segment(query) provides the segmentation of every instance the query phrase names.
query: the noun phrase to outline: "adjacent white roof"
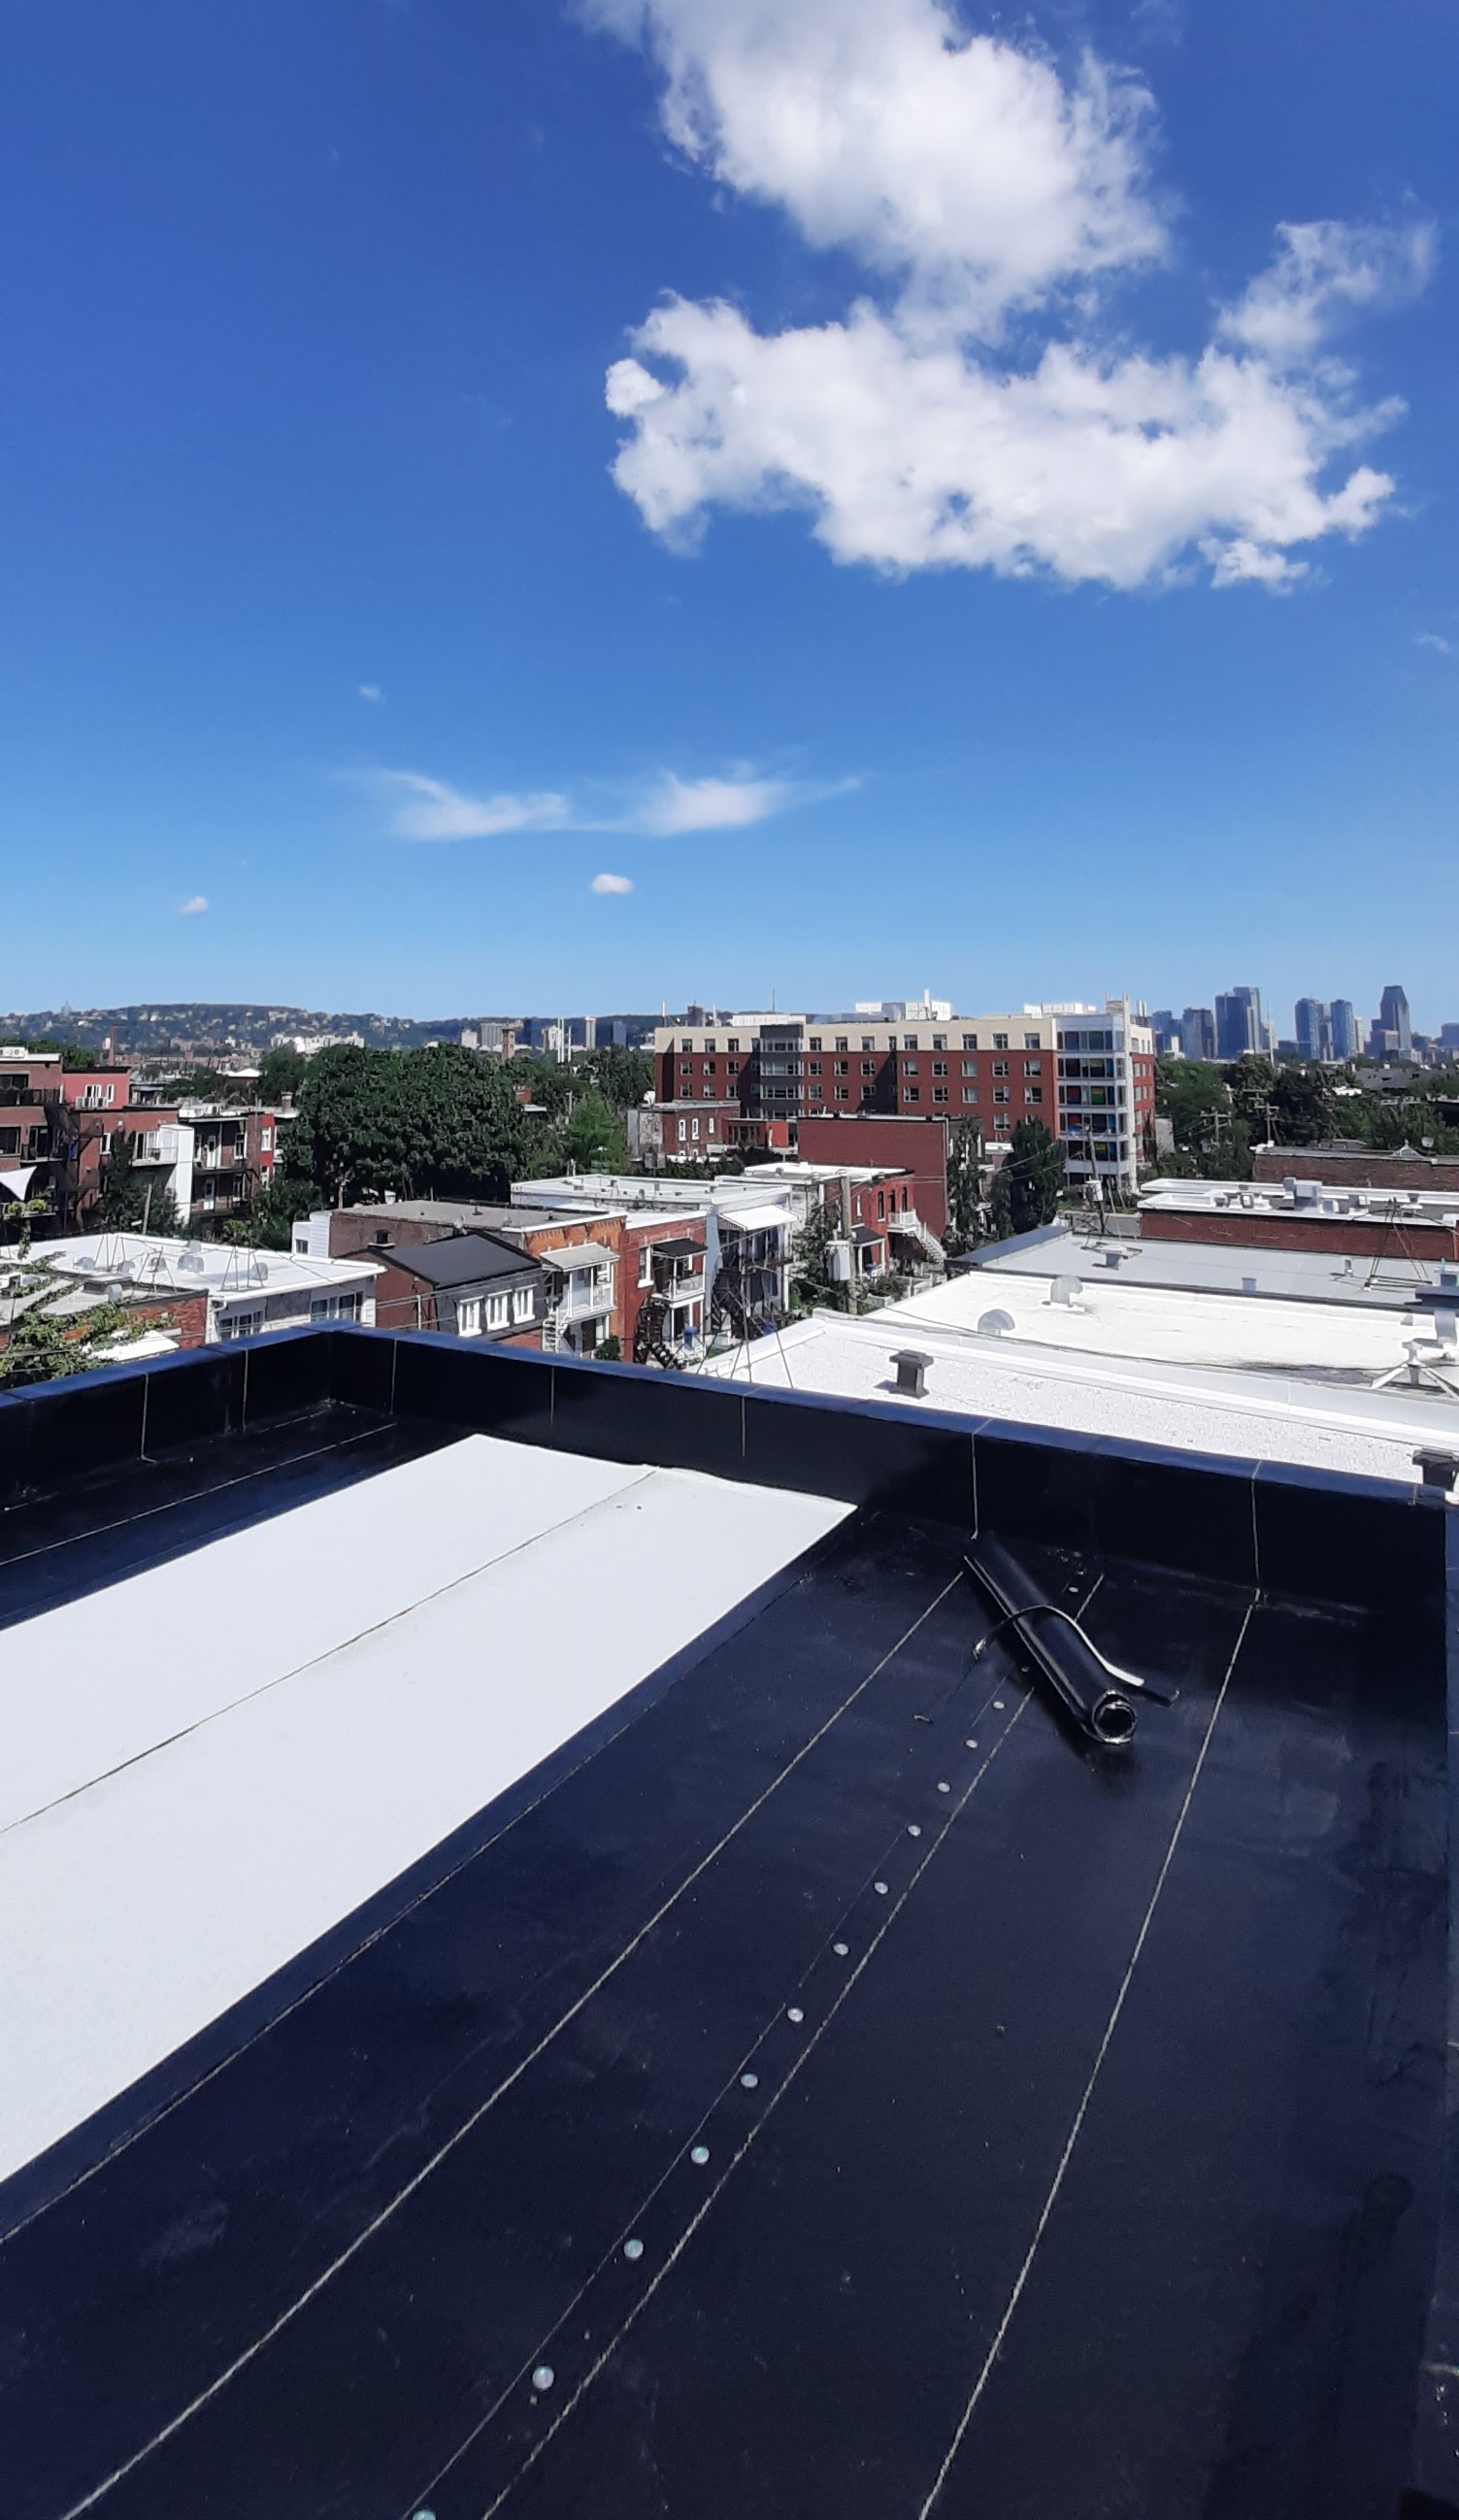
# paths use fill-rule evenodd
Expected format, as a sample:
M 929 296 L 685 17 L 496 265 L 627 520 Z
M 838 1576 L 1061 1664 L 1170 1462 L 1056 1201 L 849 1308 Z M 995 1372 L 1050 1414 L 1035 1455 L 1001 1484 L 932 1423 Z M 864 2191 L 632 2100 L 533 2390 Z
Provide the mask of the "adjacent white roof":
M 829 1312 L 707 1361 L 699 1372 L 756 1386 L 874 1401 L 1205 1453 L 1274 1462 L 1413 1483 L 1419 1475 L 1412 1457 L 1420 1447 L 1459 1448 L 1459 1400 L 1423 1388 L 1371 1393 L 1303 1379 L 1061 1353 L 1006 1338 L 949 1334 L 908 1318 L 912 1306 L 893 1306 L 857 1320 Z M 906 1399 L 896 1391 L 891 1355 L 911 1345 L 931 1358 L 925 1400 Z
M 566 1272 L 582 1268 L 614 1265 L 618 1256 L 611 1246 L 589 1240 L 576 1244 L 566 1244 L 538 1255 L 544 1264 Z
M 625 1466 L 478 1436 L 227 1537 L 11 1629 L 0 1673 L 0 2180 L 149 2069 L 429 1850 L 845 1516 L 843 1504 L 666 1470 Z M 167 1646 L 205 1634 L 205 1652 Z
M 999 1272 L 995 1288 L 981 1272 L 967 1273 L 887 1308 L 878 1318 L 906 1338 L 925 1328 L 976 1336 L 980 1320 L 994 1306 L 1013 1317 L 1015 1338 L 1025 1348 L 1057 1350 L 1095 1360 L 1122 1357 L 1188 1367 L 1322 1374 L 1367 1381 L 1404 1364 L 1409 1341 L 1435 1338 L 1432 1312 L 1411 1324 L 1397 1311 L 1342 1304 L 1319 1304 L 1140 1285 L 1124 1274 L 1084 1275 L 1074 1302 L 1058 1301 L 1059 1279 L 1010 1269 Z
M 102 1286 L 116 1282 L 126 1290 L 194 1295 L 205 1292 L 220 1303 L 309 1288 L 358 1286 L 378 1275 L 378 1264 L 363 1253 L 340 1260 L 306 1258 L 291 1252 L 253 1250 L 244 1246 L 112 1232 L 79 1236 L 34 1245 L 28 1257 L 61 1277 Z M 17 1259 L 14 1249 L 4 1257 Z
M 786 1207 L 767 1202 L 756 1204 L 748 1203 L 727 1206 L 721 1215 L 721 1225 L 739 1232 L 759 1232 L 789 1227 L 794 1221 Z
M 974 1269 L 957 1275 L 1074 1275 L 1087 1282 L 1093 1293 L 1114 1282 L 1242 1295 L 1246 1279 L 1254 1280 L 1255 1297 L 1350 1303 L 1398 1312 L 1412 1306 L 1417 1288 L 1438 1284 L 1438 1264 L 1431 1259 L 1412 1260 L 1397 1252 L 1383 1257 L 1223 1243 L 1141 1238 L 1138 1235 L 1101 1236 L 1097 1240 L 1065 1229 L 1051 1229 L 1044 1238 L 1021 1239 L 1017 1247 L 1002 1253 L 995 1245 L 973 1254 Z
M 1353 1217 L 1367 1223 L 1412 1218 L 1417 1221 L 1453 1221 L 1459 1213 L 1459 1194 L 1452 1191 L 1385 1189 L 1324 1184 L 1295 1177 L 1293 1190 L 1280 1183 L 1158 1178 L 1146 1184 L 1140 1192 L 1140 1208 L 1188 1213 L 1301 1214 L 1324 1222 Z

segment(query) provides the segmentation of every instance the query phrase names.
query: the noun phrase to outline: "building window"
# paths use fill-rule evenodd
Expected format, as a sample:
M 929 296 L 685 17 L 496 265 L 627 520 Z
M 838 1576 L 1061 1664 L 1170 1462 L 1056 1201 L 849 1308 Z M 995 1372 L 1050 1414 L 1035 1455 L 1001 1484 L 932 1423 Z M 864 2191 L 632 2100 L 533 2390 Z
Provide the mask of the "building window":
M 978 1071 L 977 1061 L 965 1059 L 961 1065 L 961 1072 L 964 1078 L 976 1078 Z
M 486 1300 L 485 1317 L 488 1330 L 498 1330 L 506 1328 L 509 1324 L 510 1298 L 506 1293 L 489 1296 Z
M 908 1085 L 903 1088 L 903 1099 L 908 1102 L 914 1102 L 920 1100 L 920 1087 L 916 1085 Z
M 919 1072 L 917 1061 L 913 1059 L 902 1059 L 902 1072 L 905 1077 L 917 1077 Z
M 916 1034 L 905 1034 L 903 1038 L 903 1047 L 907 1050 L 915 1050 L 918 1046 L 918 1040 Z
M 945 1050 L 948 1045 L 947 1034 L 934 1034 L 932 1047 L 935 1050 Z
M 344 1294 L 316 1296 L 310 1300 L 310 1323 L 336 1320 L 357 1320 L 360 1316 L 361 1298 L 358 1292 Z
M 935 1103 L 946 1103 L 949 1098 L 947 1086 L 935 1086 L 933 1090 L 933 1097 Z
M 261 1151 L 266 1152 L 272 1150 L 273 1141 L 273 1134 L 271 1129 L 265 1128 L 260 1131 L 259 1143 Z
M 712 1085 L 707 1084 L 702 1089 L 702 1100 L 714 1100 L 714 1089 Z
M 727 1037 L 727 1051 L 734 1053 L 740 1051 L 740 1043 L 738 1037 Z
M 934 1059 L 932 1069 L 933 1077 L 945 1077 L 948 1072 L 948 1062 L 944 1059 Z
M 965 1103 L 976 1103 L 978 1100 L 978 1087 L 974 1086 L 964 1085 L 962 1089 L 962 1099 Z
M 457 1334 L 464 1337 L 479 1335 L 481 1326 L 481 1307 L 479 1298 L 458 1299 L 456 1310 L 456 1325 Z
M 992 1045 L 995 1050 L 1007 1050 L 1009 1046 L 1009 1036 L 1005 1033 L 995 1033 L 992 1037 Z
M 961 1046 L 966 1051 L 976 1051 L 979 1047 L 979 1038 L 976 1032 L 965 1032 L 961 1037 Z
M 996 1104 L 1007 1104 L 1010 1100 L 1010 1089 L 1005 1086 L 995 1086 L 993 1090 L 993 1100 Z
M 820 1084 L 812 1084 L 809 1089 L 809 1099 L 813 1101 L 822 1101 L 824 1097 L 824 1090 Z
M 524 1287 L 515 1290 L 512 1297 L 513 1321 L 518 1324 L 529 1322 L 533 1317 L 534 1308 L 533 1293 L 531 1287 Z
M 808 1036 L 808 1048 L 813 1051 L 820 1051 L 823 1046 L 822 1036 Z M 813 1072 L 819 1072 L 818 1068 Z
M 731 1058 L 727 1063 L 727 1073 L 730 1078 L 736 1078 L 740 1071 L 740 1060 Z
M 885 1191 L 879 1190 L 877 1193 L 877 1212 L 879 1221 L 885 1221 Z
M 713 1037 L 707 1037 L 704 1047 L 707 1052 L 713 1053 L 716 1049 L 716 1043 Z
M 845 1076 L 848 1072 L 848 1061 L 843 1058 L 834 1060 L 833 1073 L 838 1076 Z
M 680 1048 L 682 1052 L 687 1053 L 692 1051 L 694 1046 L 691 1038 L 681 1038 Z
M 846 1102 L 849 1098 L 849 1089 L 843 1085 L 839 1085 L 834 1088 L 834 1099 L 839 1102 Z
M 687 1123 L 682 1117 L 678 1120 L 677 1129 L 678 1139 L 681 1144 L 685 1141 L 687 1133 Z
M 653 1282 L 653 1266 L 652 1247 L 646 1243 L 640 1246 L 637 1283 L 640 1288 L 648 1287 Z
M 1039 1034 L 1026 1032 L 1024 1036 L 1024 1047 L 1026 1051 L 1038 1050 L 1041 1046 Z
M 807 1062 L 808 1073 L 813 1076 L 820 1076 L 823 1071 L 823 1062 L 819 1059 L 812 1059 Z M 820 1047 L 817 1042 L 813 1047 Z
M 994 1059 L 992 1070 L 994 1077 L 1007 1077 L 1010 1072 L 1010 1062 L 1006 1059 Z
M 692 1077 L 692 1061 L 687 1059 L 680 1059 L 680 1077 Z
M 1025 1060 L 1023 1071 L 1026 1077 L 1032 1077 L 1041 1075 L 1041 1061 L 1035 1060 Z
M 836 1036 L 834 1046 L 837 1051 L 843 1052 L 848 1049 L 848 1038 L 844 1036 Z
M 873 1036 L 862 1036 L 860 1040 L 860 1047 L 863 1052 L 873 1051 L 875 1047 L 875 1041 Z
M 1007 1132 L 1011 1126 L 1010 1118 L 1007 1113 L 1001 1112 L 995 1115 L 995 1129 L 1000 1132 Z
M 692 1139 L 697 1141 L 700 1136 L 700 1121 L 697 1114 L 692 1120 L 691 1127 L 691 1133 Z
M 1043 1099 L 1041 1086 L 1035 1085 L 1026 1089 L 1026 1102 L 1029 1103 L 1041 1103 Z

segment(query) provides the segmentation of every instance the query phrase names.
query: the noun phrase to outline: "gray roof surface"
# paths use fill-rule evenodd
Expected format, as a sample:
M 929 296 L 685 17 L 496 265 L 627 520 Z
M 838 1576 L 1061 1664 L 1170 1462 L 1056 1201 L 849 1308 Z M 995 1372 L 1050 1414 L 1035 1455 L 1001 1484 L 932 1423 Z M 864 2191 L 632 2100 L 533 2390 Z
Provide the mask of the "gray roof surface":
M 1122 1236 L 1095 1240 L 1053 1228 L 967 1255 L 980 1272 L 1076 1277 L 1091 1282 L 1240 1294 L 1246 1278 L 1255 1279 L 1255 1296 L 1348 1303 L 1400 1310 L 1413 1303 L 1416 1291 L 1436 1282 L 1436 1269 L 1428 1263 L 1406 1263 L 1393 1254 L 1375 1263 L 1367 1256 L 1223 1244 L 1158 1240 Z M 1115 1268 L 1106 1261 L 1111 1252 L 1119 1255 Z
M 437 1242 L 387 1247 L 383 1255 L 398 1267 L 437 1286 L 448 1287 L 499 1278 L 521 1278 L 534 1273 L 539 1264 L 517 1247 L 494 1237 L 474 1233 L 451 1236 Z

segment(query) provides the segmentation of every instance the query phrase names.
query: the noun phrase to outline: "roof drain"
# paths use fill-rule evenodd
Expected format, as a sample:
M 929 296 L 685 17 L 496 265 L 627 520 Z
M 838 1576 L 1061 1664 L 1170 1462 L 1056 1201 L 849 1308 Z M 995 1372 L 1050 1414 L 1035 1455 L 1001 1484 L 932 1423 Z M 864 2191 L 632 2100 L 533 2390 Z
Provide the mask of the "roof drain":
M 1075 1619 L 1058 1604 L 1036 1597 L 1024 1569 L 1002 1543 L 983 1535 L 964 1556 L 964 1568 L 998 1614 L 993 1627 L 974 1647 L 974 1660 L 981 1659 L 989 1642 L 1004 1629 L 1017 1625 L 1027 1651 L 1048 1685 L 1084 1734 L 1103 1748 L 1123 1748 L 1133 1739 L 1137 1714 L 1127 1690 L 1169 1706 L 1179 1691 L 1166 1690 L 1117 1664 L 1101 1653 Z M 1073 1643 L 1037 1631 L 1046 1619 L 1072 1633 Z

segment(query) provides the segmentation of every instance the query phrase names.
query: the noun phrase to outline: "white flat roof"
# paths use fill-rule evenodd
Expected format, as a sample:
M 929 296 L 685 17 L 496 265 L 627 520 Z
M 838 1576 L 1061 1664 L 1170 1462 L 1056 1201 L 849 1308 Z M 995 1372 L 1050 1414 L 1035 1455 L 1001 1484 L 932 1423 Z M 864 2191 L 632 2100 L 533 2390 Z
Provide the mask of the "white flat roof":
M 1040 1351 L 1006 1338 L 951 1336 L 906 1321 L 907 1307 L 889 1307 L 858 1321 L 828 1312 L 708 1360 L 698 1370 L 711 1376 L 758 1386 L 882 1402 L 1213 1455 L 1260 1460 L 1412 1483 L 1418 1478 L 1412 1455 L 1423 1446 L 1459 1449 L 1459 1403 L 1432 1390 L 1361 1391 L 1269 1374 L 1180 1368 Z M 891 1355 L 911 1345 L 932 1358 L 923 1401 L 897 1393 Z
M 99 1283 L 119 1282 L 129 1291 L 154 1290 L 181 1295 L 206 1293 L 222 1302 L 324 1285 L 336 1287 L 375 1278 L 380 1265 L 364 1253 L 339 1260 L 305 1258 L 292 1252 L 112 1232 L 64 1238 L 34 1245 L 28 1258 L 62 1276 Z
M 1412 1305 L 1417 1289 L 1439 1283 L 1437 1264 L 1431 1259 L 1409 1260 L 1397 1251 L 1384 1258 L 1269 1246 L 1141 1238 L 1138 1235 L 1103 1236 L 1097 1240 L 1064 1230 L 1001 1255 L 993 1245 L 971 1255 L 975 1268 L 956 1275 L 1074 1275 L 1087 1282 L 1093 1291 L 1118 1282 L 1149 1288 L 1184 1289 L 1242 1295 L 1244 1279 L 1254 1279 L 1256 1297 L 1349 1303 L 1399 1312 Z
M 1324 1222 L 1352 1220 L 1401 1223 L 1406 1215 L 1418 1221 L 1451 1221 L 1459 1211 L 1459 1192 L 1437 1189 L 1414 1190 L 1326 1184 L 1296 1176 L 1295 1193 L 1282 1183 L 1159 1178 L 1145 1184 L 1140 1192 L 1140 1208 L 1185 1213 L 1298 1214 Z
M 1015 1339 L 1023 1346 L 1080 1354 L 1092 1360 L 1120 1357 L 1172 1364 L 1262 1372 L 1323 1373 L 1365 1380 L 1405 1364 L 1407 1343 L 1416 1336 L 1433 1339 L 1432 1314 L 1416 1328 L 1395 1311 L 1349 1305 L 1259 1300 L 1233 1294 L 1146 1286 L 1131 1282 L 1125 1272 L 1084 1276 L 1077 1304 L 1055 1300 L 1056 1279 L 1011 1269 L 999 1272 L 995 1289 L 982 1272 L 967 1273 L 887 1308 L 879 1318 L 906 1336 L 923 1328 L 976 1335 L 980 1318 L 995 1306 L 1013 1316 Z
M 618 1256 L 611 1246 L 589 1240 L 574 1244 L 566 1244 L 537 1255 L 544 1264 L 568 1272 L 586 1267 L 613 1266 Z
M 0 2179 L 127 2086 L 418 1859 L 844 1517 L 843 1504 L 668 1470 L 620 1465 L 473 1435 L 412 1463 L 220 1539 L 9 1630 L 0 1680 Z
M 726 1206 L 721 1217 L 721 1224 L 740 1232 L 759 1232 L 792 1226 L 794 1220 L 788 1208 L 768 1202 L 761 1204 L 749 1203 Z

